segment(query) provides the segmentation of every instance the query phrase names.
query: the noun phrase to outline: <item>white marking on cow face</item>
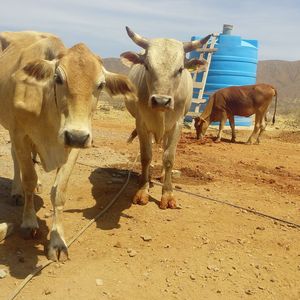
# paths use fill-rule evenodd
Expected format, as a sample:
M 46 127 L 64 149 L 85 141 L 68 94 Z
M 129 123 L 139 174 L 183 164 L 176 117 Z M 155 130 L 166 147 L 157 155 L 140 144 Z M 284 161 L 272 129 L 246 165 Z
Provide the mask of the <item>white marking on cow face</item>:
M 56 76 L 55 81 L 56 87 L 55 91 L 56 95 L 57 106 L 61 119 L 59 134 L 59 140 L 68 147 L 83 148 L 91 146 L 92 142 L 92 132 L 91 127 L 92 113 L 95 108 L 101 90 L 105 84 L 105 80 L 101 62 L 94 54 L 92 54 L 86 46 L 82 44 L 78 44 L 71 48 L 61 59 L 56 70 Z
M 184 68 L 184 62 L 185 56 L 182 43 L 172 39 L 153 39 L 150 43 L 145 55 L 144 64 L 146 70 L 145 75 L 150 97 L 149 100 L 148 105 L 154 109 L 162 110 L 163 111 L 173 109 L 175 105 L 174 98 L 175 94 L 180 82 L 182 72 Z

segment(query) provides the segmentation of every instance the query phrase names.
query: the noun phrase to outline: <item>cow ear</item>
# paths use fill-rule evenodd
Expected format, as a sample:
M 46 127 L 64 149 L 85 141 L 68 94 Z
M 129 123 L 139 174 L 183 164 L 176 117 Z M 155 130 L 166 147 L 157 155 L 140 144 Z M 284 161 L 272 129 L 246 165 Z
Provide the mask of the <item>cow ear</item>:
M 120 55 L 121 59 L 121 61 L 124 65 L 128 67 L 132 67 L 132 65 L 137 64 L 143 64 L 143 56 L 134 52 L 128 51 L 129 52 L 125 52 Z
M 14 106 L 17 110 L 26 111 L 34 114 L 39 115 L 41 111 L 44 94 L 44 87 L 54 82 L 53 81 L 55 70 L 55 61 L 40 60 L 36 60 L 27 64 L 21 69 L 15 72 L 12 76 L 16 83 L 14 99 Z
M 105 85 L 105 89 L 111 96 L 122 95 L 126 97 L 127 98 L 136 100 L 136 89 L 132 82 L 129 80 L 127 76 L 119 74 L 112 73 L 105 70 L 104 72 L 105 76 L 105 80 L 106 84 Z
M 194 71 L 201 72 L 206 71 L 208 63 L 207 62 L 205 59 L 190 59 L 185 61 L 185 68 L 189 70 L 191 72 L 196 72 Z

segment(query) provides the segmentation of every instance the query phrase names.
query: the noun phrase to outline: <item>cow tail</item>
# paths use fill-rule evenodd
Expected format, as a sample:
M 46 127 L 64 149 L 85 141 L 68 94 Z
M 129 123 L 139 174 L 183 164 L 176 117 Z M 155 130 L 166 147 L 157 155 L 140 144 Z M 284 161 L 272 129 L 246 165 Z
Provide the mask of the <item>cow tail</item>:
M 274 112 L 272 120 L 272 125 L 274 125 L 275 121 L 276 112 L 277 108 L 277 98 L 278 94 L 276 90 L 277 89 L 274 89 L 275 93 L 275 105 Z

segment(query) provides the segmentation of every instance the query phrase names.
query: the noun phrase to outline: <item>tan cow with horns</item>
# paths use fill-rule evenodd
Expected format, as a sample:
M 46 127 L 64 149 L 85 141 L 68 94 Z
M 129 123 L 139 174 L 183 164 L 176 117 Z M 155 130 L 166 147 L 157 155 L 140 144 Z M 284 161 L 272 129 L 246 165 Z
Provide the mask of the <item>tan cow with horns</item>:
M 55 181 L 51 191 L 51 199 L 53 206 L 53 225 L 50 235 L 50 241 L 48 253 L 50 259 L 56 260 L 67 256 L 67 247 L 64 236 L 62 224 L 62 215 L 66 197 L 66 190 L 68 181 L 80 149 L 90 147 L 92 142 L 91 122 L 92 114 L 101 90 L 105 88 L 111 94 L 121 94 L 134 98 L 134 87 L 126 77 L 108 72 L 104 69 L 102 60 L 81 43 L 67 49 L 58 37 L 46 33 L 28 32 L 5 32 L 0 35 L 0 43 L 2 52 L 0 56 L 0 123 L 9 131 L 12 148 L 12 155 L 14 163 L 14 175 L 12 195 L 15 199 L 24 196 L 25 202 L 21 231 L 25 237 L 34 237 L 39 227 L 34 206 L 34 192 L 38 180 L 32 157 L 37 153 L 40 158 L 43 168 L 47 171 L 57 169 Z
M 136 120 L 136 131 L 139 137 L 142 169 L 142 174 L 140 180 L 140 187 L 134 197 L 133 203 L 144 204 L 148 203 L 149 193 L 149 169 L 152 157 L 152 136 L 158 144 L 163 140 L 163 172 L 164 176 L 160 208 L 176 208 L 176 203 L 172 191 L 171 174 L 174 162 L 176 148 L 180 135 L 184 116 L 190 107 L 192 95 L 192 79 L 188 70 L 205 69 L 207 62 L 203 59 L 195 59 L 187 60 L 185 54 L 197 48 L 201 48 L 209 39 L 210 35 L 199 41 L 188 42 L 184 43 L 173 39 L 160 38 L 152 39 L 147 39 L 135 33 L 127 27 L 125 27 L 130 38 L 138 45 L 145 50 L 141 53 L 127 52 L 121 54 L 122 61 L 126 64 L 132 67 L 129 73 L 129 77 L 136 86 L 138 95 L 138 101 L 125 100 L 125 104 L 131 114 Z M 133 132 L 130 139 L 134 138 L 135 132 Z M 215 51 L 211 49 L 207 51 Z

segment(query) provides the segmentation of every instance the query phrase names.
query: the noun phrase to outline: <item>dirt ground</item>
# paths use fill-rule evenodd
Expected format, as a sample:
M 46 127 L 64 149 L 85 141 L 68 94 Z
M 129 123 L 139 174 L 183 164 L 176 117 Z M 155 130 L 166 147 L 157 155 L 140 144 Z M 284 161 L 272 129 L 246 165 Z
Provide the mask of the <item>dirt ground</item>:
M 255 215 L 246 211 L 176 191 L 178 210 L 160 210 L 158 204 L 161 194 L 161 187 L 154 185 L 151 189 L 151 200 L 147 206 L 132 205 L 131 200 L 137 188 L 137 173 L 141 170 L 138 162 L 128 186 L 115 205 L 100 219 L 89 228 L 69 249 L 70 260 L 65 263 L 54 263 L 45 269 L 23 289 L 17 299 L 226 299 L 300 299 L 300 230 L 277 221 Z M 197 142 L 193 130 L 185 129 L 177 150 L 175 169 L 181 171 L 181 177 L 174 179 L 174 185 L 179 189 L 222 200 L 300 224 L 300 132 L 275 129 L 267 131 L 260 145 L 244 145 L 250 131 L 238 131 L 237 144 L 229 143 L 229 130 L 221 143 L 214 143 L 215 130 L 210 131 L 205 143 Z M 70 180 L 64 218 L 65 235 L 68 240 L 101 210 L 123 185 L 128 171 L 138 151 L 138 139 L 132 145 L 126 145 L 126 140 L 134 126 L 133 121 L 126 111 L 97 111 L 94 122 L 94 135 L 95 147 L 82 152 Z M 20 282 L 41 263 L 45 261 L 44 250 L 49 235 L 51 206 L 49 194 L 55 173 L 40 173 L 44 191 L 35 198 L 41 233 L 40 238 L 33 241 L 23 241 L 17 233 L 23 208 L 10 205 L 10 194 L 12 167 L 8 134 L 0 128 L 0 222 L 12 222 L 16 224 L 16 232 L 0 244 L 0 269 L 6 270 L 8 275 L 0 281 L 0 299 L 7 299 Z M 161 163 L 161 150 L 154 146 L 153 177 L 158 176 Z

